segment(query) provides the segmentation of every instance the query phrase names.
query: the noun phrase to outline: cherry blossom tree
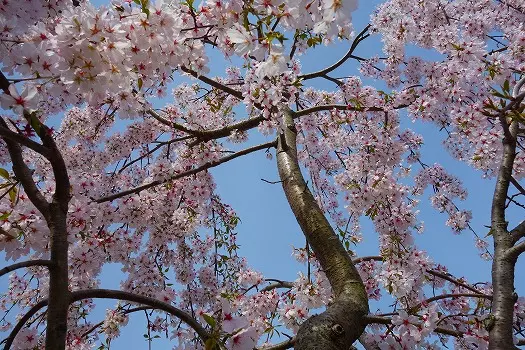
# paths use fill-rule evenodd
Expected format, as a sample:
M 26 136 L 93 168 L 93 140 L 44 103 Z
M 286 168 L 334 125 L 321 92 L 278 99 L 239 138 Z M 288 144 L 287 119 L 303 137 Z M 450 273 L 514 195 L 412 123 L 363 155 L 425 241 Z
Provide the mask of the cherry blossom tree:
M 365 28 L 352 28 L 351 13 L 358 6 L 355 0 L 231 0 L 181 1 L 115 0 L 99 9 L 81 0 L 5 0 L 0 3 L 1 74 L 0 171 L 1 250 L 13 263 L 0 270 L 0 276 L 10 273 L 9 286 L 0 297 L 4 349 L 107 349 L 136 312 L 146 312 L 148 340 L 162 334 L 171 339 L 175 349 L 350 349 L 358 342 L 366 349 L 437 349 L 452 343 L 459 349 L 512 349 L 524 344 L 525 299 L 515 294 L 515 265 L 525 248 L 525 222 L 509 227 L 509 207 L 522 207 L 525 122 L 525 8 L 520 0 L 388 0 L 378 7 Z M 236 243 L 238 216 L 219 196 L 209 168 L 264 150 L 277 168 L 284 193 L 308 244 L 293 251 L 293 257 L 309 268 L 292 282 L 267 277 L 250 267 Z M 404 117 L 425 121 L 446 134 L 443 148 L 487 177 L 496 178 L 488 237 L 475 236 L 481 257 L 492 262 L 492 281 L 472 282 L 454 276 L 415 244 L 413 234 L 426 232 L 418 216 L 418 205 L 426 189 L 432 188 L 431 206 L 448 216 L 446 224 L 456 233 L 469 229 L 472 214 L 458 203 L 468 195 L 461 181 L 442 166 L 420 156 L 423 137 L 399 124 Z M 318 72 L 302 72 L 300 61 L 315 46 L 333 44 L 337 40 L 349 46 L 347 54 Z M 357 256 L 362 235 L 360 224 L 363 217 L 371 221 L 379 237 L 377 256 Z M 99 277 L 104 264 L 121 263 L 123 274 L 120 290 L 102 289 Z M 352 61 L 359 63 L 362 76 L 386 83 L 387 91 L 364 85 L 359 76 L 336 77 L 333 72 Z M 208 71 L 211 52 L 242 63 L 213 77 Z M 357 51 L 371 35 L 382 37 L 382 56 L 360 57 Z M 98 299 L 113 299 L 116 306 L 100 321 L 90 317 Z M 389 309 L 371 314 L 368 302 L 389 296 L 396 301 Z M 406 49 L 415 46 L 434 51 L 440 59 L 410 56 Z M 253 146 L 248 139 L 249 130 L 257 130 L 268 142 Z M 321 79 L 334 84 L 330 92 L 309 85 Z M 173 88 L 170 103 L 157 108 L 155 102 Z M 280 327 L 294 335 L 283 342 Z M 233 152 L 232 143 L 247 145 Z

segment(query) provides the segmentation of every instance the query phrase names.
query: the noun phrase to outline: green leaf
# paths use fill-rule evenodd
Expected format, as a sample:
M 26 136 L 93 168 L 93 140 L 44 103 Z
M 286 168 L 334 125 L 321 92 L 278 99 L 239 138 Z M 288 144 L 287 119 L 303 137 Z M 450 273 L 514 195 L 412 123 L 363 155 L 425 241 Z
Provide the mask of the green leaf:
M 510 92 L 510 84 L 509 80 L 505 80 L 503 87 L 503 90 L 507 92 Z
M 36 116 L 35 113 L 32 113 L 30 117 L 30 124 L 33 129 L 34 129 L 37 134 L 40 134 L 41 127 L 41 123 L 40 122 Z
M 193 9 L 194 0 L 188 0 L 184 3 L 191 9 Z
M 202 315 L 204 319 L 206 322 L 207 323 L 213 328 L 216 326 L 216 322 L 213 317 L 209 316 L 211 315 L 204 314 Z
M 0 176 L 1 176 L 6 179 L 9 179 L 9 172 L 6 170 L 2 168 L 0 168 Z
M 139 78 L 137 82 L 137 84 L 140 91 L 143 85 L 143 81 L 142 78 Z
M 11 212 L 7 212 L 3 214 L 0 217 L 0 221 L 4 221 L 8 219 L 11 214 Z
M 17 198 L 17 191 L 16 187 L 14 187 L 9 191 L 9 195 L 11 202 L 12 203 L 14 204 Z

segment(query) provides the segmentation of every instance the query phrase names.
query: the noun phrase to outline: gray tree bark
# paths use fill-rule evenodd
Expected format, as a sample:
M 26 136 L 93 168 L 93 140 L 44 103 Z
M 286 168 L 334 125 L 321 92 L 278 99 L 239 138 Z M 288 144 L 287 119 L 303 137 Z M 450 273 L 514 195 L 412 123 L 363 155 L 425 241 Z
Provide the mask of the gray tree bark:
M 297 157 L 296 140 L 297 133 L 293 121 L 293 111 L 287 110 L 284 116 L 285 125 L 284 132 L 278 137 L 277 158 L 277 165 L 283 188 L 290 206 L 306 238 L 313 250 L 333 289 L 334 301 L 323 313 L 311 317 L 302 324 L 296 336 L 294 348 L 298 350 L 348 350 L 363 332 L 366 325 L 364 317 L 369 311 L 366 290 L 358 272 L 345 249 L 324 215 L 308 187 L 301 173 Z
M 506 117 L 506 113 L 512 106 L 519 107 L 524 95 L 519 95 L 519 91 L 525 81 L 525 76 L 516 85 L 513 92 L 514 100 L 499 113 L 499 118 L 504 131 L 503 146 L 503 154 L 496 182 L 491 211 L 491 230 L 494 240 L 494 255 L 492 271 L 493 297 L 491 319 L 487 322 L 489 334 L 489 350 L 498 350 L 517 349 L 513 342 L 513 323 L 514 305 L 517 300 L 514 287 L 515 265 L 519 254 L 512 254 L 512 249 L 516 240 L 508 230 L 505 214 L 506 206 L 506 201 L 511 180 L 514 162 L 516 155 L 516 146 L 519 121 Z

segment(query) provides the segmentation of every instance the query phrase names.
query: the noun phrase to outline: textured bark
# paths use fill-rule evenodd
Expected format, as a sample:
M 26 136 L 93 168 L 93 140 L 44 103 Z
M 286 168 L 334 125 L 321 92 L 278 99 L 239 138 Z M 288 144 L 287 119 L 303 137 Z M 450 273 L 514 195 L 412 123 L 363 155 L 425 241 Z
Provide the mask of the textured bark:
M 513 343 L 513 315 L 516 298 L 514 287 L 514 280 L 516 257 L 508 253 L 514 244 L 513 236 L 509 233 L 505 216 L 506 200 L 512 175 L 513 166 L 516 154 L 516 139 L 518 128 L 518 122 L 505 118 L 505 110 L 500 113 L 500 120 L 504 130 L 503 149 L 503 154 L 496 182 L 491 211 L 491 228 L 494 240 L 494 257 L 492 269 L 493 298 L 491 319 L 489 323 L 489 350 L 518 349 Z M 516 97 L 525 77 L 515 88 L 514 95 Z
M 46 341 L 46 349 L 61 350 L 65 349 L 67 332 L 67 320 L 69 301 L 68 276 L 68 248 L 67 219 L 68 205 L 70 198 L 70 184 L 66 166 L 61 154 L 56 145 L 49 128 L 41 124 L 39 128 L 35 129 L 43 144 L 33 147 L 29 146 L 28 141 L 20 141 L 13 137 L 3 137 L 12 161 L 15 175 L 22 185 L 28 197 L 45 219 L 50 232 L 50 261 L 48 265 L 49 271 L 49 298 L 47 314 Z M 51 202 L 47 201 L 34 182 L 32 172 L 24 161 L 20 144 L 32 149 L 41 148 L 42 154 L 50 161 L 55 181 L 55 191 Z M 29 123 L 35 117 L 24 109 L 24 116 Z M 9 130 L 4 120 L 0 118 L 0 127 Z M 6 79 L 0 73 L 0 83 Z
M 321 314 L 311 317 L 302 324 L 296 336 L 294 348 L 298 350 L 312 350 L 316 349 L 331 350 L 348 350 L 363 332 L 366 325 L 364 318 L 368 313 L 368 301 L 366 291 L 358 272 L 345 249 L 324 215 L 310 191 L 301 173 L 297 158 L 296 139 L 296 130 L 293 123 L 294 114 L 289 110 L 284 114 L 285 124 L 285 129 L 278 139 L 277 164 L 284 191 L 293 212 L 305 236 L 313 250 L 332 287 L 334 295 L 334 302 Z
M 51 258 L 52 264 L 49 269 L 50 273 L 49 292 L 49 301 L 47 313 L 46 340 L 46 349 L 60 350 L 65 349 L 67 330 L 67 319 L 69 303 L 68 274 L 68 248 L 66 219 L 67 213 L 67 208 L 65 212 L 60 204 L 53 201 L 50 205 L 50 217 L 47 222 L 51 233 Z

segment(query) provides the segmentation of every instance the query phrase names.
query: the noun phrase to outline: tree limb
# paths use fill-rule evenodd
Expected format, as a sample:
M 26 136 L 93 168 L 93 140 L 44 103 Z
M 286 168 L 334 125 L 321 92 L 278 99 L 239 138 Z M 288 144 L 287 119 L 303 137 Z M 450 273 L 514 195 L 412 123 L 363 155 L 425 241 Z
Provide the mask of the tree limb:
M 525 221 L 523 221 L 513 229 L 510 233 L 512 241 L 512 244 L 514 244 L 520 240 L 521 238 L 525 237 Z
M 142 304 L 150 308 L 164 311 L 178 318 L 184 322 L 194 330 L 204 342 L 210 337 L 209 333 L 189 314 L 165 302 L 152 298 L 124 291 L 104 289 L 90 289 L 71 292 L 69 296 L 68 304 L 87 299 L 108 299 L 123 300 Z M 9 350 L 16 336 L 28 320 L 36 314 L 39 310 L 48 305 L 48 300 L 46 299 L 41 301 L 31 308 L 17 323 L 6 340 L 4 350 Z
M 448 275 L 444 273 L 433 270 L 427 269 L 426 272 L 430 274 L 440 278 L 448 281 L 464 288 L 473 292 L 477 294 L 484 294 L 474 287 L 462 282 L 459 280 L 450 275 Z
M 284 341 L 280 343 L 264 347 L 259 348 L 255 348 L 255 350 L 282 350 L 289 349 L 293 347 L 295 343 L 295 338 L 291 338 L 291 339 Z
M 301 325 L 296 336 L 295 350 L 321 349 L 332 350 L 347 349 L 357 340 L 364 330 L 366 324 L 363 319 L 364 315 L 368 314 L 368 300 L 365 288 L 358 271 L 352 262 L 348 254 L 311 193 L 302 175 L 297 156 L 296 140 L 297 132 L 293 122 L 294 112 L 287 110 L 284 114 L 284 131 L 278 138 L 277 163 L 280 179 L 289 204 L 305 236 L 313 250 L 332 287 L 334 295 L 334 301 L 323 313 L 309 318 Z
M 369 23 L 355 38 L 351 46 L 346 54 L 338 61 L 332 65 L 319 71 L 306 74 L 299 76 L 298 78 L 303 80 L 307 80 L 315 78 L 324 76 L 339 67 L 350 58 L 352 58 L 354 52 L 360 42 L 367 38 L 371 34 L 366 34 L 371 25 Z
M 508 232 L 505 212 L 506 208 L 506 200 L 512 175 L 514 162 L 516 155 L 517 135 L 519 124 L 518 120 L 509 119 L 505 117 L 505 113 L 521 103 L 525 94 L 518 95 L 519 90 L 525 82 L 525 75 L 516 85 L 513 90 L 513 101 L 500 111 L 499 116 L 504 132 L 503 142 L 503 152 L 497 177 L 491 208 L 491 229 L 494 241 L 494 258 L 492 268 L 492 276 L 493 294 L 492 313 L 494 325 L 489 331 L 489 350 L 504 349 L 516 349 L 513 343 L 513 317 L 515 300 L 514 295 L 514 283 L 515 265 L 519 249 L 515 250 L 509 256 L 509 249 L 513 246 L 512 237 Z
M 36 314 L 39 310 L 48 305 L 48 301 L 49 300 L 45 299 L 34 305 L 17 323 L 9 335 L 5 340 L 4 350 L 9 350 L 11 347 L 14 340 L 16 336 L 20 331 L 28 320 Z
M 125 300 L 125 301 L 138 303 L 156 309 L 164 311 L 180 319 L 194 330 L 204 342 L 210 337 L 209 333 L 189 314 L 165 302 L 149 297 L 123 291 L 106 289 L 90 289 L 86 290 L 83 290 L 71 292 L 70 297 L 70 303 L 86 299 L 108 299 Z
M 165 125 L 186 133 L 190 135 L 198 137 L 199 136 L 206 133 L 202 131 L 189 129 L 182 125 L 174 122 L 169 121 L 162 117 L 155 111 L 151 109 L 146 112 L 150 115 L 155 119 Z
M 200 75 L 196 72 L 184 66 L 181 66 L 181 70 L 186 73 L 191 75 L 201 81 L 217 89 L 227 93 L 235 97 L 240 100 L 244 100 L 241 92 L 231 88 L 212 79 L 208 77 Z
M 508 249 L 505 255 L 510 259 L 514 261 L 523 253 L 525 252 L 525 241 L 523 241 L 513 247 Z
M 511 176 L 510 181 L 521 194 L 525 195 L 525 190 L 513 176 Z
M 123 310 L 122 313 L 127 315 L 128 314 L 140 311 L 155 309 L 149 306 L 140 306 L 142 307 L 138 307 L 127 310 Z M 104 321 L 102 321 L 94 325 L 88 330 L 83 333 L 80 337 L 83 338 L 85 337 L 91 333 L 104 324 Z
M 37 266 L 46 266 L 48 267 L 53 263 L 49 260 L 29 260 L 27 261 L 19 262 L 5 267 L 0 270 L 0 277 L 8 273 L 21 268 Z
M 48 159 L 50 153 L 48 149 L 42 145 L 22 135 L 12 131 L 4 126 L 0 126 L 0 135 L 4 140 L 9 139 L 10 141 L 18 143 L 42 155 Z M 5 122 L 1 125 L 6 125 Z
M 278 281 L 276 282 L 271 284 L 261 289 L 260 292 L 265 292 L 270 291 L 274 289 L 283 288 L 289 288 L 287 289 L 293 288 L 293 284 L 292 282 L 284 281 Z
M 184 177 L 196 174 L 207 169 L 212 168 L 236 158 L 260 150 L 275 147 L 276 143 L 274 140 L 270 142 L 255 146 L 242 150 L 213 162 L 208 162 L 196 168 L 182 172 L 163 180 L 156 180 L 146 184 L 111 195 L 93 200 L 97 203 L 101 203 L 111 201 L 131 194 L 138 193 L 144 190 L 160 185 L 169 181 L 173 181 Z
M 377 316 L 372 315 L 368 315 L 364 317 L 368 324 L 372 324 L 374 323 L 379 324 L 390 325 L 391 323 L 391 319 L 387 317 Z M 464 333 L 462 332 L 449 329 L 441 327 L 435 327 L 434 332 L 438 333 L 452 336 L 457 337 L 463 337 Z
M 9 139 L 4 138 L 12 163 L 12 168 L 16 177 L 22 185 L 29 199 L 46 219 L 49 217 L 49 204 L 37 187 L 32 176 L 33 172 L 29 168 L 23 159 L 22 150 L 19 144 Z M 7 125 L 4 120 L 0 118 L 0 126 L 7 129 Z

